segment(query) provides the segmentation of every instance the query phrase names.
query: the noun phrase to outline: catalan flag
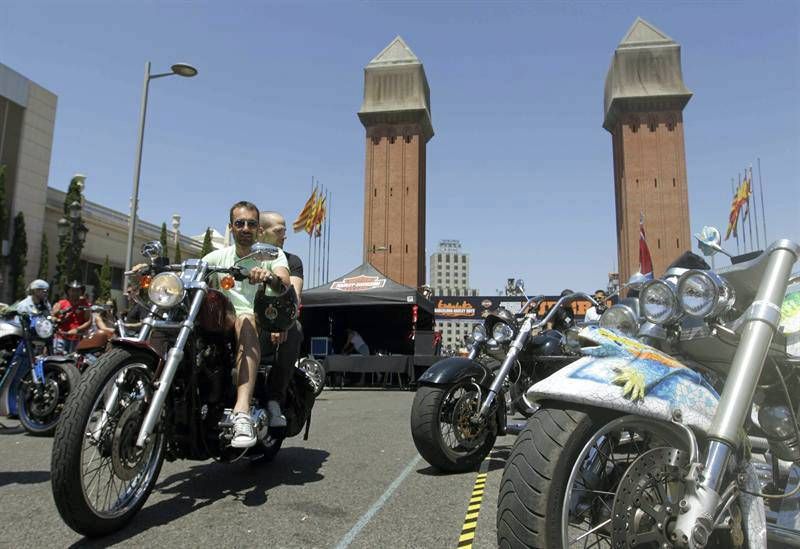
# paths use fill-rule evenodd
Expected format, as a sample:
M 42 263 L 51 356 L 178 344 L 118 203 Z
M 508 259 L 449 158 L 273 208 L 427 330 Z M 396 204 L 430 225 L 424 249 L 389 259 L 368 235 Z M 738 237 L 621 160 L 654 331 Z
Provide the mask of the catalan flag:
M 746 179 L 735 191 L 729 215 L 729 221 L 726 233 L 725 240 L 728 240 L 731 234 L 738 239 L 738 224 L 740 211 L 745 204 L 749 203 L 750 189 L 750 182 Z M 749 214 L 749 206 L 747 211 L 746 209 L 745 215 Z
M 316 237 L 320 237 L 322 233 L 322 228 L 327 212 L 325 204 L 326 200 L 326 196 L 320 199 L 320 203 L 317 209 L 315 220 L 316 230 Z
M 317 203 L 317 189 L 315 188 L 302 209 L 297 218 L 293 223 L 293 228 L 294 232 L 299 232 L 303 230 L 310 231 L 307 227 L 308 222 L 313 216 L 313 210 Z

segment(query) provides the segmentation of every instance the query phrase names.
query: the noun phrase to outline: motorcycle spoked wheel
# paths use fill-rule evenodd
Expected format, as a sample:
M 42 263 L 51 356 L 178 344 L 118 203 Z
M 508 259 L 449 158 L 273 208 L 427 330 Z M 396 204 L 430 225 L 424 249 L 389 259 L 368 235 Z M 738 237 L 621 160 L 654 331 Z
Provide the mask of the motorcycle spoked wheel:
M 155 366 L 152 355 L 114 348 L 85 373 L 76 392 L 68 402 L 56 431 L 52 454 L 51 483 L 56 506 L 64 522 L 78 533 L 90 537 L 106 535 L 124 527 L 144 504 L 157 479 L 164 457 L 164 436 L 157 426 L 145 448 L 139 449 L 134 444 L 152 396 L 152 372 Z M 119 396 L 116 404 L 104 415 L 105 405 L 116 385 Z
M 480 404 L 478 391 L 471 381 L 464 380 L 448 387 L 430 386 L 422 386 L 417 390 L 411 412 L 411 429 L 414 442 L 421 456 L 432 466 L 442 471 L 451 472 L 463 472 L 475 470 L 489 453 L 494 445 L 497 435 L 496 415 L 492 413 L 486 423 L 479 425 L 473 424 L 469 418 L 477 411 Z
M 33 373 L 30 369 L 20 382 L 18 394 L 18 410 L 20 423 L 29 434 L 40 436 L 52 435 L 64 408 L 67 397 L 78 385 L 80 378 L 79 372 L 73 364 L 61 362 L 44 362 L 43 367 L 44 376 L 42 385 L 35 384 L 33 380 Z
M 616 417 L 607 410 L 584 410 L 543 407 L 536 411 L 518 437 L 505 466 L 498 498 L 497 525 L 497 541 L 500 548 L 612 547 L 612 510 L 620 482 L 630 465 L 644 453 L 654 448 L 674 448 L 685 450 L 685 438 L 670 425 L 651 419 L 635 416 Z

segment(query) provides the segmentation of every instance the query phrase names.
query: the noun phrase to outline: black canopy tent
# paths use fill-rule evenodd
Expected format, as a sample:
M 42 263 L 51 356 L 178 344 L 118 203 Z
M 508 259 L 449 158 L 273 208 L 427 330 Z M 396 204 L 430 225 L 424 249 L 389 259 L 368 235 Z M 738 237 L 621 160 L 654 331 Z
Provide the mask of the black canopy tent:
M 327 284 L 303 292 L 302 301 L 301 320 L 305 336 L 304 351 L 309 353 L 311 337 L 329 337 L 332 347 L 331 355 L 343 349 L 347 338 L 346 329 L 352 329 L 358 332 L 368 345 L 372 356 L 366 359 L 355 356 L 346 357 L 330 357 L 327 365 L 336 364 L 335 370 L 350 371 L 399 371 L 400 356 L 405 356 L 403 364 L 408 364 L 403 371 L 412 372 L 415 346 L 412 337 L 413 330 L 424 332 L 432 330 L 434 325 L 434 306 L 417 289 L 405 286 L 391 279 L 369 264 L 364 263 L 352 271 Z M 379 353 L 385 356 L 373 356 Z

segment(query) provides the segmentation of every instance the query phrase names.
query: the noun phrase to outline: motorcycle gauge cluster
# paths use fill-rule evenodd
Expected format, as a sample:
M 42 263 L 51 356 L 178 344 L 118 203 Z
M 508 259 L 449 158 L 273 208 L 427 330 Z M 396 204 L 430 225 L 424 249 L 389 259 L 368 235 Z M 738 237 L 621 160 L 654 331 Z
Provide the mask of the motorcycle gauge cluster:
M 151 301 L 159 307 L 164 308 L 169 308 L 173 307 L 181 302 L 184 296 L 185 290 L 183 284 L 180 279 L 176 274 L 169 272 L 165 272 L 154 276 L 148 289 L 148 295 Z
M 680 314 L 678 303 L 677 292 L 675 286 L 672 282 L 663 280 L 653 280 L 645 285 L 641 292 L 640 299 L 640 303 L 644 317 L 650 322 L 657 324 L 666 324 L 676 319 Z

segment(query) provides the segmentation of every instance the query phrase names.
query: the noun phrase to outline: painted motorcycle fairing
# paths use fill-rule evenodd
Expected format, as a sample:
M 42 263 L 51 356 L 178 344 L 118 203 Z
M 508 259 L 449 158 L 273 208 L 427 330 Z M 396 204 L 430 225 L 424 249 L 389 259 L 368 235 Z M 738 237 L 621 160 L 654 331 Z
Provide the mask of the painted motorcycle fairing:
M 526 394 L 530 400 L 558 400 L 614 410 L 624 413 L 671 421 L 676 410 L 680 410 L 683 423 L 705 433 L 709 428 L 720 397 L 700 374 L 667 355 L 638 341 L 597 326 L 588 326 L 581 329 L 578 335 L 583 346 L 581 351 L 585 356 L 532 386 Z
M 0 381 L 0 416 L 14 415 L 18 414 L 18 392 L 20 383 L 31 368 L 27 352 L 25 339 L 23 338 L 19 342 L 10 360 L 4 376 Z M 44 379 L 44 361 L 40 356 L 33 365 L 34 369 L 33 378 L 36 383 Z M 20 338 L 22 334 L 22 328 L 18 318 L 6 323 L 18 327 Z M 30 319 L 32 327 L 41 318 L 33 315 Z

